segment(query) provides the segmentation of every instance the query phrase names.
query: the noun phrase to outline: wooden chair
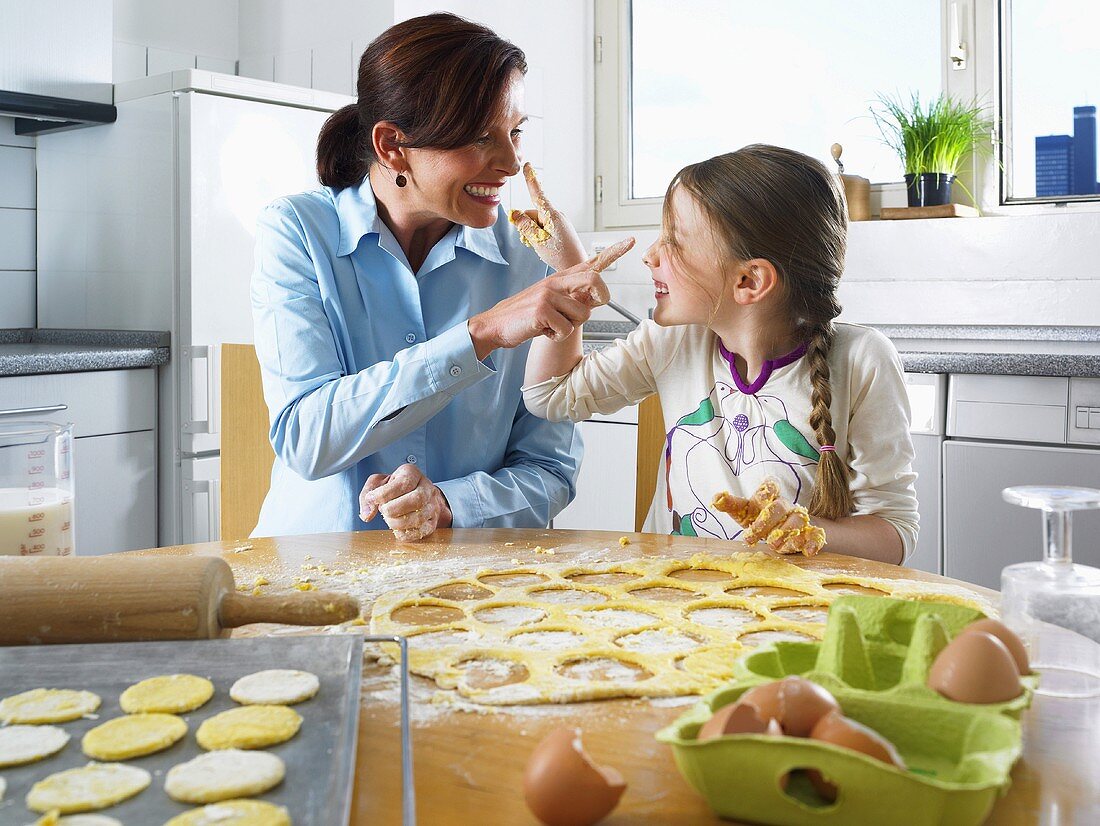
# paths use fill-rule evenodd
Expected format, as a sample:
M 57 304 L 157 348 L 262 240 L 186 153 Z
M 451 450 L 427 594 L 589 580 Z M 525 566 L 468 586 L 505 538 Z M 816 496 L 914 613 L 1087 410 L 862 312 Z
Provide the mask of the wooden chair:
M 222 344 L 221 349 L 221 540 L 228 541 L 245 540 L 256 526 L 260 510 L 269 488 L 274 455 L 268 437 L 268 411 L 263 396 L 260 370 L 254 346 L 241 344 Z
M 641 531 L 653 498 L 660 466 L 665 439 L 665 431 L 659 396 L 654 395 L 639 404 L 638 422 L 635 531 Z

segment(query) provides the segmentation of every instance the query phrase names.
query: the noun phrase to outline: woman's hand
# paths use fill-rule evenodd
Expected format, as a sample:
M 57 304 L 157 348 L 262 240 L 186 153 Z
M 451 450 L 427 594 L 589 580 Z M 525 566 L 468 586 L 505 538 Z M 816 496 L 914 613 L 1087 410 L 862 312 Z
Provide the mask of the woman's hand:
M 607 304 L 611 294 L 599 273 L 633 246 L 635 239 L 629 238 L 610 246 L 597 256 L 547 278 L 500 302 L 492 308 L 471 318 L 468 324 L 477 357 L 482 360 L 495 348 L 514 348 L 540 334 L 557 341 L 567 338 L 588 319 L 593 308 Z
M 517 228 L 523 242 L 537 253 L 540 259 L 557 271 L 565 270 L 585 260 L 586 256 L 583 244 L 568 218 L 551 204 L 544 192 L 530 163 L 524 163 L 523 173 L 536 209 L 524 211 L 512 210 L 508 218 Z
M 360 518 L 367 523 L 379 513 L 400 542 L 416 542 L 428 536 L 438 528 L 451 527 L 452 514 L 445 496 L 415 465 L 406 464 L 399 467 L 390 475 L 374 474 L 367 479 L 359 496 Z
M 780 554 L 800 554 L 812 556 L 819 552 L 825 544 L 825 533 L 823 529 L 810 523 L 810 517 L 805 508 L 791 504 L 782 498 L 777 483 L 769 478 L 764 481 L 751 498 L 736 497 L 728 493 L 719 493 L 712 502 L 715 508 L 730 515 L 744 530 L 741 536 L 742 541 L 751 546 L 764 540 L 770 548 Z

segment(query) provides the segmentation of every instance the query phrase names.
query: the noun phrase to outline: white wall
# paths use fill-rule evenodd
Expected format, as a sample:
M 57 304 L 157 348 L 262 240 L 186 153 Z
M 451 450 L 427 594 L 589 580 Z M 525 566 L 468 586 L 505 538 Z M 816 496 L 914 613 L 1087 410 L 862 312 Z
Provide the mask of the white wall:
M 36 265 L 35 246 L 36 232 L 35 151 L 33 137 L 15 136 L 13 119 L 0 117 L 0 328 L 34 327 L 36 323 Z
M 355 75 L 359 57 L 369 42 L 394 21 L 394 0 L 326 0 L 322 3 L 305 0 L 239 0 L 239 71 L 241 75 L 352 95 L 355 91 Z
M 115 83 L 183 68 L 197 68 L 234 74 L 238 50 L 238 1 L 232 0 L 114 0 L 114 71 Z

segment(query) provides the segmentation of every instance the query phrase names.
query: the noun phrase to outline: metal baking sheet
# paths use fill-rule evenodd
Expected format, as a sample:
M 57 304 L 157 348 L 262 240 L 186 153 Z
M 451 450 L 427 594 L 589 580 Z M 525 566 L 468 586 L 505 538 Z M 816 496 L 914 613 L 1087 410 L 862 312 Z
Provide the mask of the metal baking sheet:
M 97 718 L 57 724 L 72 736 L 60 754 L 28 766 L 0 769 L 8 785 L 0 807 L 1 826 L 25 826 L 39 817 L 25 807 L 25 796 L 34 783 L 53 773 L 89 763 L 79 747 L 82 736 L 94 726 L 122 714 L 118 699 L 123 689 L 144 678 L 173 673 L 189 673 L 207 677 L 215 686 L 214 698 L 198 710 L 181 716 L 188 722 L 188 735 L 168 750 L 124 762 L 148 770 L 153 776 L 151 786 L 132 799 L 101 811 L 128 826 L 157 826 L 194 806 L 174 802 L 163 790 L 164 776 L 171 767 L 203 753 L 194 739 L 200 723 L 217 713 L 238 706 L 229 696 L 229 688 L 238 678 L 256 671 L 274 668 L 302 669 L 317 674 L 321 687 L 316 697 L 292 707 L 304 718 L 300 732 L 289 741 L 265 750 L 280 756 L 286 764 L 286 780 L 258 798 L 287 807 L 295 826 L 331 826 L 348 823 L 355 761 L 362 660 L 362 637 L 358 635 L 314 635 L 197 641 L 12 647 L 0 648 L 0 698 L 38 687 L 90 690 L 102 698 Z

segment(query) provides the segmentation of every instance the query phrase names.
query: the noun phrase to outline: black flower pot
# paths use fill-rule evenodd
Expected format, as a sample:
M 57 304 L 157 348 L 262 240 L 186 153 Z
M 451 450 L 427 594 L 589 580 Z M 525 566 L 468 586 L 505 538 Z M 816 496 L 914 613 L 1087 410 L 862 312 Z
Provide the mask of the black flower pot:
M 951 202 L 951 190 L 955 176 L 941 173 L 922 173 L 918 174 L 906 174 L 904 177 L 906 184 L 908 207 L 938 206 L 947 204 Z

